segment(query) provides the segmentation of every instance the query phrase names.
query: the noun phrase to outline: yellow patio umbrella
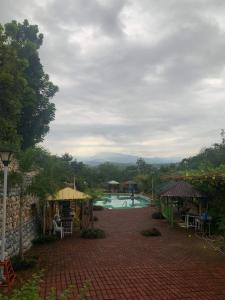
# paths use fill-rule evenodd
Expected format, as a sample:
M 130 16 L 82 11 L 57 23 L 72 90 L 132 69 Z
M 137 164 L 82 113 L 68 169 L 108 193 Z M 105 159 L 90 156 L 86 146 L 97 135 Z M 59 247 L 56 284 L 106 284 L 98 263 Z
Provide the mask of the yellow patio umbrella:
M 47 199 L 49 201 L 61 201 L 66 200 L 64 201 L 82 200 L 90 200 L 91 198 L 92 197 L 84 193 L 69 187 L 67 187 L 60 190 L 53 196 L 50 195 Z

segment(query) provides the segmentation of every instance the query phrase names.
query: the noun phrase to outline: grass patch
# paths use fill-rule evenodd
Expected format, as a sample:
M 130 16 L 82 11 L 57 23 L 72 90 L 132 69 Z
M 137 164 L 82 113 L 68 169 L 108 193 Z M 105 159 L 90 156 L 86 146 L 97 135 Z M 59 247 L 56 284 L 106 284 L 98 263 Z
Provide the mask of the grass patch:
M 141 234 L 144 236 L 161 236 L 161 232 L 157 229 L 156 228 L 152 228 L 150 229 L 149 229 L 141 231 Z
M 96 229 L 98 228 L 94 229 L 87 229 L 82 231 L 81 233 L 81 237 L 87 239 L 101 239 L 106 237 L 104 230 L 100 229 Z
M 47 300 L 45 299 L 52 300 L 58 299 L 61 300 L 67 300 L 71 299 L 71 292 L 76 291 L 76 287 L 72 285 L 71 284 L 68 288 L 64 289 L 58 294 L 55 288 L 53 288 L 49 291 L 45 297 L 40 296 L 40 285 L 43 280 L 43 274 L 41 271 L 40 273 L 32 275 L 31 279 L 26 282 L 21 288 L 17 289 L 13 289 L 12 293 L 8 295 L 4 295 L 0 294 L 0 299 L 3 300 Z M 84 281 L 83 287 L 80 289 L 76 299 L 79 300 L 85 300 L 86 298 L 91 285 L 90 281 L 86 281 L 85 283 Z

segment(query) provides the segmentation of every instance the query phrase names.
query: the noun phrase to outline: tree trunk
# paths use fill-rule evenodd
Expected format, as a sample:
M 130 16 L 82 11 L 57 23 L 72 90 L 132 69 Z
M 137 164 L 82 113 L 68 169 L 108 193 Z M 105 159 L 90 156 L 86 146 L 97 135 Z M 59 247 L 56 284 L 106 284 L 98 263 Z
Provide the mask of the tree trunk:
M 43 211 L 43 236 L 45 236 L 46 230 L 46 204 L 44 200 Z

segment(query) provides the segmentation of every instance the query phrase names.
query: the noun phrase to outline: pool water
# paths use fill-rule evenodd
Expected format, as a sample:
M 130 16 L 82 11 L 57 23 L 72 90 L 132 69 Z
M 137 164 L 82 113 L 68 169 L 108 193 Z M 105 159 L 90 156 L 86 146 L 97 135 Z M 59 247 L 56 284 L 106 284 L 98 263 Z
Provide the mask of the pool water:
M 150 203 L 150 199 L 147 197 L 142 195 L 136 194 L 138 195 L 134 195 L 133 200 L 130 194 L 105 194 L 105 195 L 95 201 L 94 205 L 97 205 L 102 206 L 105 208 L 112 209 L 116 209 L 120 208 L 124 209 L 129 208 L 140 208 L 147 207 Z

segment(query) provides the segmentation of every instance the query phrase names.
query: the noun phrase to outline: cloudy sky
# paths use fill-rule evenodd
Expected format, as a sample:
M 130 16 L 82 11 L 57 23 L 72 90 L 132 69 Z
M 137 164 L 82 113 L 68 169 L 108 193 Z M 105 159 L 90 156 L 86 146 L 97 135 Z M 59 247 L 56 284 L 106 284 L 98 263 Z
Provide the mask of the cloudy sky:
M 38 24 L 45 37 L 40 56 L 46 72 L 50 74 L 52 81 L 59 86 L 60 91 L 54 99 L 57 109 L 56 117 L 46 138 L 44 144 L 51 152 L 61 154 L 67 151 L 76 156 L 90 156 L 103 152 L 116 152 L 134 154 L 139 156 L 186 157 L 197 153 L 202 148 L 220 140 L 219 134 L 221 128 L 225 128 L 225 93 L 224 89 L 225 61 L 225 0 L 76 0 L 0 0 L 0 19 L 2 24 L 13 19 L 20 21 L 26 18 L 32 23 Z

